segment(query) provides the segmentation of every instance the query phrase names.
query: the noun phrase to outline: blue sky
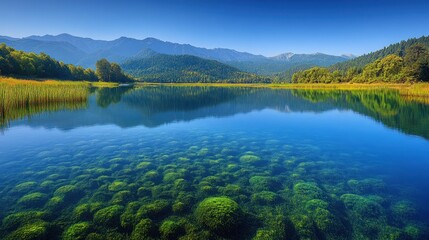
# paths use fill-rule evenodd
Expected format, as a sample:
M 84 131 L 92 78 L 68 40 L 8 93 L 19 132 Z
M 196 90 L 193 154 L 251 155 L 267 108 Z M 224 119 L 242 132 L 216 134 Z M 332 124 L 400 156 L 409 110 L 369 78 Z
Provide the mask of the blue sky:
M 320 52 L 334 54 L 352 53 L 358 55 L 379 49 L 389 44 L 410 38 L 429 34 L 429 1 L 415 0 L 402 1 L 394 0 L 370 0 L 352 1 L 348 0 L 316 1 L 289 1 L 249 0 L 245 1 L 221 0 L 161 0 L 151 1 L 69 0 L 2 0 L 2 21 L 0 21 L 0 35 L 19 37 L 34 35 L 69 33 L 74 35 L 99 39 L 111 40 L 123 36 L 141 39 L 148 37 L 153 37 L 172 42 L 185 43 L 201 47 L 213 48 L 220 47 L 270 56 L 286 52 L 305 53 Z

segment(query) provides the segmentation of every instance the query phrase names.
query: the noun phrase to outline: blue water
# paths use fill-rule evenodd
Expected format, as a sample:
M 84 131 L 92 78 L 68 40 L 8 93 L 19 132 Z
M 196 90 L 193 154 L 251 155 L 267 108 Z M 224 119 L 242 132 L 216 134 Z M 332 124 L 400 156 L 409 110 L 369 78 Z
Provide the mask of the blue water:
M 147 87 L 116 92 L 96 91 L 89 96 L 87 106 L 81 109 L 39 113 L 22 119 L 11 120 L 0 137 L 0 216 L 3 220 L 0 236 L 12 239 L 26 234 L 32 239 L 58 239 L 70 237 L 77 239 L 135 239 L 143 235 L 149 238 L 180 239 L 427 239 L 429 219 L 429 124 L 429 105 L 402 99 L 396 92 L 314 92 L 262 89 L 178 87 Z M 226 196 L 239 204 L 241 215 L 233 229 L 215 230 L 197 216 L 195 209 L 203 199 Z M 102 210 L 112 206 L 120 206 L 120 210 L 100 221 Z M 94 208 L 83 217 L 75 210 L 87 203 Z M 31 211 L 44 212 L 40 217 L 13 217 Z M 145 219 L 151 219 L 146 233 L 136 226 Z M 72 193 L 58 194 L 57 188 L 73 185 Z M 259 161 L 247 162 L 241 157 L 247 155 L 257 156 Z M 388 114 L 373 106 L 394 106 Z M 255 185 L 250 178 L 261 175 L 265 180 Z M 158 204 L 160 208 L 152 213 L 148 209 Z M 34 193 L 40 194 L 39 198 L 28 200 Z M 169 221 L 177 224 L 166 231 Z M 316 201 L 327 203 L 310 207 Z M 76 224 L 83 223 L 87 224 L 78 230 Z M 32 182 L 21 189 L 18 184 Z M 114 187 L 119 180 L 121 187 Z M 127 213 L 131 220 L 124 220 Z M 38 226 L 39 230 L 28 230 Z

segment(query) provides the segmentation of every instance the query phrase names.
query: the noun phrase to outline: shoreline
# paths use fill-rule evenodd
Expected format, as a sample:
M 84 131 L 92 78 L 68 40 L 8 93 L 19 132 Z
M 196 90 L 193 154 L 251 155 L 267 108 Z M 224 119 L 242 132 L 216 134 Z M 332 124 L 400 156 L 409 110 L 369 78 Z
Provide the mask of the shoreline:
M 24 84 L 33 85 L 56 85 L 60 86 L 69 85 L 82 85 L 90 87 L 116 87 L 120 85 L 120 83 L 108 82 L 103 82 L 81 81 L 66 80 L 50 79 L 24 79 L 2 76 L 0 76 L 0 86 L 1 88 L 2 84 L 11 85 L 26 85 Z
M 248 83 L 250 84 L 242 83 L 136 83 L 135 86 L 176 86 L 201 87 L 205 86 L 214 87 L 245 87 L 260 88 L 283 89 L 292 89 L 315 90 L 380 90 L 385 89 L 398 90 L 402 96 L 406 96 L 429 97 L 429 83 L 397 83 L 393 84 L 389 83 L 344 83 L 324 84 L 320 83 L 310 84 L 304 84 L 286 83 L 282 84 L 276 83 L 270 83 L 266 84 L 260 83 Z
M 429 83 L 422 82 L 420 83 L 333 83 L 329 84 L 319 83 L 160 83 L 136 82 L 131 85 L 138 86 L 167 86 L 210 87 L 243 87 L 260 88 L 283 89 L 293 89 L 316 90 L 376 90 L 387 89 L 398 90 L 401 95 L 411 97 L 429 98 Z M 0 76 L 0 84 L 8 84 L 12 85 L 19 84 L 34 84 L 41 85 L 45 84 L 52 85 L 80 85 L 82 84 L 89 87 L 117 87 L 121 85 L 120 83 L 106 82 L 74 81 L 50 79 L 19 79 L 17 78 Z

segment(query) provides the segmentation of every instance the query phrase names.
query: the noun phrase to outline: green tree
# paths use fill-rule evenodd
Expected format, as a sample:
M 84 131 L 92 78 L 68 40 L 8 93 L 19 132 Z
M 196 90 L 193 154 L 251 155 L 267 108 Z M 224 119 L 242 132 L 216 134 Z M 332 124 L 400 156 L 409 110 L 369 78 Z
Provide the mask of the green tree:
M 332 74 L 332 82 L 333 82 L 337 83 L 342 81 L 343 77 L 340 71 L 339 70 L 335 70 Z
M 111 66 L 109 62 L 105 59 L 104 58 L 96 62 L 96 73 L 100 80 L 110 82 L 111 78 L 111 75 L 110 70 Z
M 107 59 L 102 59 L 96 62 L 96 73 L 98 77 L 101 81 L 112 82 L 129 82 L 133 81 L 133 79 L 127 75 L 123 73 L 121 68 L 118 64 L 114 63 L 110 63 Z
M 405 66 L 406 66 L 405 70 L 405 74 L 415 80 L 424 81 L 429 81 L 429 55 L 427 47 L 421 44 L 415 44 L 406 50 L 406 54 L 404 58 Z
M 361 76 L 355 79 L 355 81 L 360 82 L 372 82 L 376 81 L 391 82 L 395 82 L 404 81 L 403 77 L 401 73 L 403 66 L 403 59 L 396 55 L 392 54 L 385 57 L 386 58 L 379 59 L 372 63 L 365 66 Z
M 335 81 L 334 76 L 327 68 L 314 67 L 307 70 L 295 73 L 292 78 L 292 82 L 297 83 L 331 83 Z M 338 72 L 337 72 L 336 73 L 337 78 L 340 73 Z
M 356 67 L 352 67 L 348 69 L 347 70 L 345 76 L 343 80 L 343 81 L 348 82 L 354 80 L 352 79 L 359 75 L 359 73 L 360 73 L 358 68 Z

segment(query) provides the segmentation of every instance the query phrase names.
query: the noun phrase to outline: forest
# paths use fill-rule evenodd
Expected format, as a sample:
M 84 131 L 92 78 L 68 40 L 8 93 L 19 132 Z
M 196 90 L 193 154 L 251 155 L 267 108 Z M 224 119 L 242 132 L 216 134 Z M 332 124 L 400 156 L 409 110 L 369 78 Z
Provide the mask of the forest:
M 143 58 L 129 60 L 122 64 L 123 69 L 134 77 L 145 82 L 155 82 L 162 83 L 166 82 L 173 83 L 212 83 L 216 82 L 229 83 L 267 83 L 271 82 L 271 78 L 257 75 L 241 71 L 234 67 L 212 60 L 205 59 L 189 55 L 176 55 L 156 54 L 152 56 Z
M 383 48 L 374 52 L 369 53 L 347 61 L 338 63 L 333 65 L 329 67 L 331 71 L 338 70 L 344 71 L 352 67 L 357 67 L 355 68 L 363 69 L 366 65 L 375 61 L 378 59 L 386 57 L 387 55 L 394 54 L 401 57 L 404 57 L 406 53 L 406 49 L 410 48 L 412 46 L 417 44 L 421 44 L 429 48 L 429 36 L 424 36 L 419 38 L 413 38 L 396 43 Z
M 99 60 L 96 65 L 97 67 L 96 71 L 89 68 L 85 69 L 82 67 L 64 63 L 56 60 L 44 53 L 37 54 L 30 52 L 19 51 L 7 46 L 4 44 L 0 44 L 0 75 L 5 76 L 10 76 L 22 78 L 35 78 L 44 79 L 49 78 L 61 80 L 92 81 L 121 82 L 129 82 L 134 80 L 123 72 L 119 65 L 115 63 L 110 63 L 105 59 Z
M 429 52 L 428 47 L 421 43 L 417 43 L 403 50 L 405 54 L 390 54 L 384 57 L 377 59 L 361 68 L 357 65 L 342 69 L 314 67 L 307 70 L 297 72 L 293 75 L 292 80 L 293 83 L 337 83 L 344 82 L 363 83 L 380 82 L 393 83 L 416 82 L 429 82 Z

